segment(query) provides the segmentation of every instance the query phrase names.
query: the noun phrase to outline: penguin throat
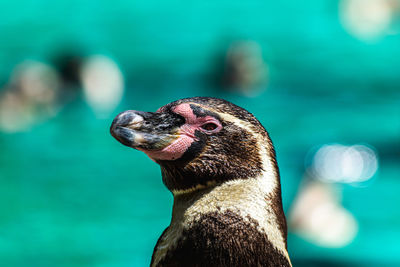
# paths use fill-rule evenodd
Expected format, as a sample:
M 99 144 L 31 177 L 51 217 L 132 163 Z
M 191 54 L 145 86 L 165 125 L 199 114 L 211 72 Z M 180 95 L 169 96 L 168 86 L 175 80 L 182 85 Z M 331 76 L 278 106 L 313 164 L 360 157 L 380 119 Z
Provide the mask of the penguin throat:
M 174 196 L 180 196 L 178 195 L 188 194 L 201 190 L 214 187 L 218 184 L 217 183 L 216 181 L 208 181 L 205 185 L 201 184 L 199 184 L 193 187 L 185 189 L 172 189 L 171 192 L 172 192 Z
M 259 179 L 263 172 L 264 171 L 261 165 L 251 166 L 234 165 L 233 161 L 229 162 L 222 166 L 212 165 L 212 161 L 208 164 L 195 162 L 178 162 L 180 161 L 170 162 L 164 161 L 162 162 L 157 162 L 160 164 L 162 175 L 162 179 L 165 186 L 175 195 L 194 192 L 200 189 L 204 189 L 222 184 L 228 181 L 254 179 Z
M 234 174 L 230 174 L 215 176 L 199 176 L 194 173 L 188 172 L 181 169 L 177 168 L 170 169 L 161 167 L 163 183 L 173 194 L 175 196 L 191 193 L 198 191 L 205 190 L 215 187 L 230 181 L 254 179 L 258 179 L 258 176 L 254 177 L 250 176 L 251 177 L 235 176 Z
M 161 170 L 162 174 L 162 179 L 165 186 L 172 192 L 174 196 L 193 192 L 215 186 L 223 181 L 219 178 L 213 177 L 198 176 L 194 173 L 189 172 L 184 170 L 184 168 L 170 168 L 161 166 Z

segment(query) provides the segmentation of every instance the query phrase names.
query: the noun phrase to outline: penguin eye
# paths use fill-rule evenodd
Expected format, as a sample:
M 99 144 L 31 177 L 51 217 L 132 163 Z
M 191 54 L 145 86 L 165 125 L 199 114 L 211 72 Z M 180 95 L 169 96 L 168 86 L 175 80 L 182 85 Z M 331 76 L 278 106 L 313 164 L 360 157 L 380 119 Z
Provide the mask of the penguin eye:
M 207 123 L 203 125 L 202 124 L 201 128 L 207 131 L 211 131 L 216 129 L 216 128 L 219 126 L 214 123 Z

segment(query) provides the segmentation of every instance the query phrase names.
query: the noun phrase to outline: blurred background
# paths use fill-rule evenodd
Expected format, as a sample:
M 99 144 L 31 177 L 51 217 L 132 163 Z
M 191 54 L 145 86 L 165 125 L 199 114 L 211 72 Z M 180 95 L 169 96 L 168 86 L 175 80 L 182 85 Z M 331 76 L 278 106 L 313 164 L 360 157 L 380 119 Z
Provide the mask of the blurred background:
M 115 115 L 127 109 L 151 111 L 176 99 L 193 96 L 210 96 L 224 98 L 251 111 L 268 130 L 275 145 L 281 173 L 284 206 L 289 225 L 288 247 L 294 266 L 400 266 L 400 30 L 400 0 L 218 1 L 75 1 L 26 0 L 22 1 L 1 1 L 0 7 L 0 261 L 2 266 L 148 266 L 155 243 L 170 220 L 172 196 L 162 184 L 159 168 L 144 154 L 122 146 L 109 135 L 109 127 Z

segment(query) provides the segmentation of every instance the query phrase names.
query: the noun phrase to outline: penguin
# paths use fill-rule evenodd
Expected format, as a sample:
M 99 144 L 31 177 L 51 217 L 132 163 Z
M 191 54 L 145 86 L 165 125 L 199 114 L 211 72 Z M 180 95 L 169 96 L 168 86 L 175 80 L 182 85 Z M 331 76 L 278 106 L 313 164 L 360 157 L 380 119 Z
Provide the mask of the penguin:
M 258 120 L 249 112 L 242 108 L 225 100 L 207 97 L 194 97 L 177 100 L 162 107 L 155 112 L 147 112 L 132 110 L 125 111 L 116 116 L 110 128 L 111 135 L 121 143 L 143 152 L 161 167 L 162 180 L 165 186 L 172 192 L 174 200 L 170 225 L 164 231 L 155 246 L 150 266 L 292 266 L 287 249 L 287 227 L 282 205 L 280 179 L 274 148 L 268 133 Z

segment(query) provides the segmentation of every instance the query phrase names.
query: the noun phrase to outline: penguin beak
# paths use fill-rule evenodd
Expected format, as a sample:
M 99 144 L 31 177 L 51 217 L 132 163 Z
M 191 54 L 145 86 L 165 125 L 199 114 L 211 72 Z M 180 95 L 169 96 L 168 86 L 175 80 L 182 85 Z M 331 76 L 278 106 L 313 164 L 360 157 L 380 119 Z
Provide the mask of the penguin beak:
M 158 113 L 129 110 L 118 114 L 113 121 L 110 130 L 112 136 L 124 145 L 140 150 L 161 150 L 170 144 L 179 137 L 178 131 L 180 126 L 184 123 L 184 118 L 174 113 Z

